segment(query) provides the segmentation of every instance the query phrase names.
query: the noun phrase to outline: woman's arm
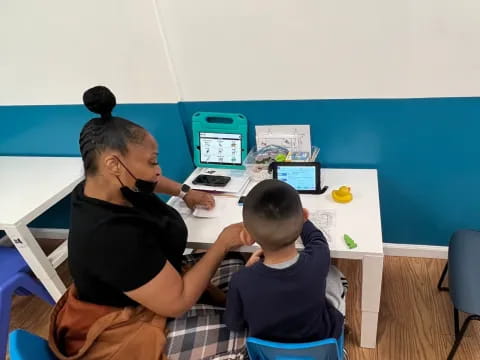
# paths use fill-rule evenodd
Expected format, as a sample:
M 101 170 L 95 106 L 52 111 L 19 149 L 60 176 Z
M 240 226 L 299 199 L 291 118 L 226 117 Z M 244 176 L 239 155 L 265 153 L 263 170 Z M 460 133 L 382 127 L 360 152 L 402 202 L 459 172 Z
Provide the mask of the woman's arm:
M 227 227 L 219 236 L 217 240 L 214 244 L 196 264 L 182 277 L 168 261 L 164 267 L 157 276 L 144 285 L 134 290 L 124 293 L 129 297 L 158 314 L 167 317 L 178 317 L 192 307 L 197 301 L 209 284 L 211 279 L 219 265 L 228 251 L 243 244 L 240 234 L 243 230 L 243 224 L 235 224 Z
M 161 193 L 173 196 L 178 196 L 180 193 L 181 188 L 181 184 L 162 175 L 159 180 L 155 189 L 155 192 L 160 193 Z
M 185 195 L 184 200 L 189 208 L 193 209 L 197 205 L 203 206 L 209 209 L 215 207 L 215 201 L 212 195 L 201 191 L 191 190 Z M 179 196 L 181 189 L 181 184 L 166 177 L 162 175 L 159 180 L 154 192 L 166 194 L 174 196 Z

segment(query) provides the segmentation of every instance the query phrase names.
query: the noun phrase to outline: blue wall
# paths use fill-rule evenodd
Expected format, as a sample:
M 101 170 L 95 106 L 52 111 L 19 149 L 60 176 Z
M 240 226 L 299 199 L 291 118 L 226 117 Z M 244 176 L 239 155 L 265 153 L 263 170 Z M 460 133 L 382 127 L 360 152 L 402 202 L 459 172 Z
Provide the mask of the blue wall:
M 192 163 L 187 144 L 191 144 L 191 115 L 197 111 L 241 112 L 248 117 L 250 124 L 250 145 L 254 144 L 254 124 L 312 124 L 312 141 L 321 148 L 320 160 L 327 167 L 378 168 L 384 242 L 438 245 L 446 245 L 451 232 L 458 228 L 477 228 L 480 221 L 480 193 L 476 190 L 480 181 L 480 147 L 477 140 L 480 129 L 480 98 L 442 98 L 437 99 L 345 100 L 199 102 L 166 104 L 119 105 L 114 113 L 139 123 L 151 131 L 160 143 L 160 160 L 166 174 L 180 181 L 192 170 Z M 92 116 L 82 105 L 55 106 L 0 107 L 0 126 L 1 130 L 0 155 L 78 155 L 78 135 L 81 127 Z M 68 223 L 68 198 L 49 211 L 32 225 L 48 227 L 66 227 Z M 188 143 L 181 125 L 182 121 L 188 138 Z
M 82 105 L 64 105 L 60 106 L 0 106 L 0 129 L 2 129 L 0 147 L 0 155 L 69 156 L 79 156 L 78 139 L 81 128 L 93 115 Z M 176 180 L 181 181 L 192 171 L 193 166 L 186 142 L 186 138 L 182 127 L 177 104 L 131 104 L 127 105 L 118 105 L 113 114 L 127 118 L 147 128 L 156 138 L 159 143 L 159 158 L 164 174 Z M 68 228 L 69 199 L 66 198 L 32 223 L 31 226 Z
M 450 234 L 457 228 L 478 228 L 480 224 L 480 193 L 477 189 L 480 182 L 480 148 L 478 138 L 480 131 L 480 98 L 441 98 L 437 99 L 394 99 L 278 101 L 190 102 L 179 104 L 186 132 L 191 145 L 191 115 L 197 111 L 239 112 L 246 115 L 249 121 L 250 145 L 254 144 L 254 124 L 298 124 L 311 123 L 312 142 L 321 148 L 319 160 L 327 167 L 378 168 L 384 242 L 438 245 L 447 245 Z

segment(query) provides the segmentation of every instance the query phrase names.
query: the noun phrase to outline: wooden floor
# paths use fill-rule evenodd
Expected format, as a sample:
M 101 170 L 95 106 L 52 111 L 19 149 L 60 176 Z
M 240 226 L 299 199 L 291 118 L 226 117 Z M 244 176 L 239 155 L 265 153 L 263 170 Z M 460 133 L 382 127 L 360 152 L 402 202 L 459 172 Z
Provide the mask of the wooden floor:
M 437 291 L 436 284 L 446 260 L 394 257 L 385 257 L 381 306 L 379 319 L 378 344 L 377 349 L 363 349 L 359 347 L 360 321 L 360 293 L 361 265 L 360 261 L 338 260 L 338 266 L 347 276 L 350 282 L 350 288 L 347 299 L 347 320 L 352 332 L 346 336 L 346 344 L 351 360 L 363 359 L 376 360 L 399 360 L 446 359 L 453 342 L 453 312 L 448 293 Z M 19 297 L 14 299 L 11 323 L 11 328 L 23 328 L 45 337 L 48 330 L 48 319 L 50 307 L 38 299 L 26 297 Z M 480 359 L 480 324 L 475 322 L 468 331 L 457 353 L 456 360 L 469 360 Z M 59 270 L 63 279 L 69 281 L 68 269 L 63 264 Z

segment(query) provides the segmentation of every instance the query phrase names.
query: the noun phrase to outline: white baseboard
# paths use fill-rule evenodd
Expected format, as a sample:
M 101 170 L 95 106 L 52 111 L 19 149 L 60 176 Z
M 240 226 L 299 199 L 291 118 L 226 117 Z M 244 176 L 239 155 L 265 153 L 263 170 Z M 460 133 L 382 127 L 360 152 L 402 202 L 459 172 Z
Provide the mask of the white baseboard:
M 448 246 L 443 246 L 421 245 L 406 244 L 384 243 L 384 256 L 403 256 L 410 257 L 431 258 L 448 259 Z
M 63 239 L 67 239 L 68 237 L 69 229 L 43 228 L 30 228 L 30 229 L 35 238 L 50 239 L 60 240 Z M 12 246 L 11 242 L 7 235 L 0 238 L 0 246 Z
M 13 246 L 12 242 L 10 240 L 7 235 L 5 235 L 0 238 L 0 246 L 5 246 L 10 247 L 8 246 Z
M 36 238 L 53 239 L 57 240 L 66 239 L 68 238 L 69 230 L 70 229 L 66 229 L 44 228 L 30 228 L 30 229 L 32 233 Z
M 418 245 L 408 244 L 384 243 L 384 256 L 404 256 L 409 257 L 432 258 L 448 259 L 448 247 L 446 246 Z M 69 230 L 67 229 L 32 228 L 30 229 L 35 237 L 49 239 L 67 239 Z M 11 243 L 7 236 L 0 238 L 0 246 L 11 245 Z

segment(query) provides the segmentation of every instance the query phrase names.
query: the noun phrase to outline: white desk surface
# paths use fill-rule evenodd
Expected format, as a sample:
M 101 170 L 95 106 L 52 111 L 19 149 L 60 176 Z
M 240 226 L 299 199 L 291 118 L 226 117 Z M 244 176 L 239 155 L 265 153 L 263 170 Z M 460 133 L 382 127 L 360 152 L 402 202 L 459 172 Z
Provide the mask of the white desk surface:
M 341 258 L 361 259 L 366 255 L 383 255 L 383 249 L 377 171 L 372 169 L 322 169 L 322 186 L 328 185 L 329 189 L 323 195 L 301 195 L 303 206 L 309 210 L 320 209 L 334 210 L 336 214 L 335 236 L 330 246 L 332 257 Z M 227 203 L 223 216 L 215 218 L 197 218 L 192 215 L 183 215 L 189 231 L 188 242 L 191 248 L 207 248 L 214 242 L 223 228 L 229 224 L 242 221 L 242 207 L 237 204 L 238 198 L 223 197 Z M 333 201 L 331 195 L 331 191 L 343 185 L 351 186 L 353 201 L 347 204 L 340 204 Z M 348 249 L 343 239 L 343 234 L 348 234 L 359 246 L 354 249 Z M 253 247 L 245 247 L 240 250 L 253 251 Z
M 82 161 L 80 157 L 18 157 L 0 156 L 0 227 L 8 225 L 27 224 L 54 204 L 70 193 L 73 189 L 84 177 Z

